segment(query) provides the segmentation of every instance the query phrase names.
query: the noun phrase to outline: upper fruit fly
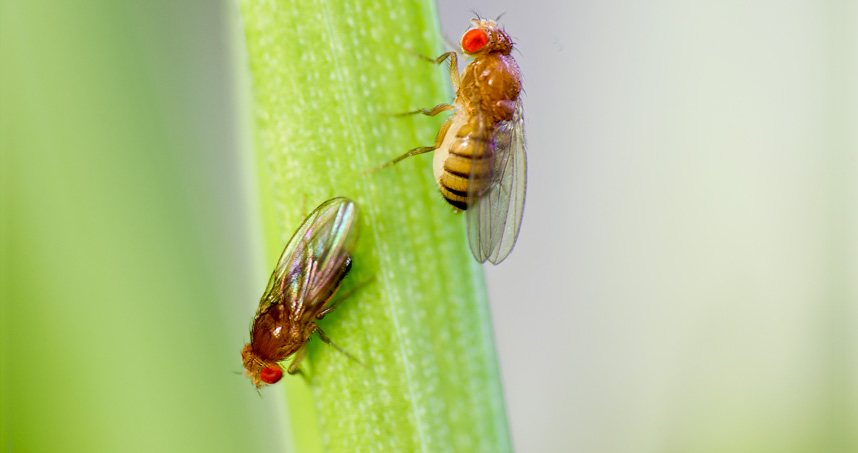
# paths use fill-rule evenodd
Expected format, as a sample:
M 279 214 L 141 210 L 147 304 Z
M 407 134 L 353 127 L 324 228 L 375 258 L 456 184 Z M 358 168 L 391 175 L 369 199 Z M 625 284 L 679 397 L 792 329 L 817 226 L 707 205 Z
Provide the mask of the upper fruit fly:
M 515 244 L 522 218 L 526 183 L 526 163 L 523 112 L 520 95 L 522 85 L 519 67 L 511 54 L 513 43 L 510 37 L 494 20 L 471 19 L 471 27 L 461 38 L 461 51 L 473 59 L 459 75 L 456 52 L 448 52 L 435 59 L 421 57 L 438 65 L 450 58 L 450 77 L 456 96 L 453 104 L 441 104 L 431 109 L 422 109 L 405 113 L 433 116 L 445 111 L 455 110 L 454 114 L 442 124 L 433 146 L 416 148 L 378 168 L 384 168 L 410 156 L 435 151 L 433 164 L 435 177 L 441 193 L 454 208 L 467 211 L 469 244 L 473 255 L 480 262 L 490 261 L 496 265 L 506 258 Z
M 334 198 L 323 203 L 306 218 L 287 244 L 271 276 L 250 329 L 250 342 L 242 349 L 242 357 L 247 375 L 257 388 L 278 382 L 284 374 L 279 363 L 293 354 L 297 354 L 287 369 L 288 374 L 298 373 L 298 366 L 306 352 L 306 343 L 315 331 L 323 341 L 346 353 L 334 344 L 315 323 L 336 308 L 348 294 L 331 301 L 351 267 L 351 257 L 358 235 L 358 208 L 354 202 L 345 198 Z

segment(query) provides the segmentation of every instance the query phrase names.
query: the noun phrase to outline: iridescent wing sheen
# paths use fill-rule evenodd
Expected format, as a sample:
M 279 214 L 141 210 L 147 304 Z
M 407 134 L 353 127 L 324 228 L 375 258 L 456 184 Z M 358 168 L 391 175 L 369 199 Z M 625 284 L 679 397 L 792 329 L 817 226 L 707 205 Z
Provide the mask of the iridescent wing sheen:
M 355 203 L 345 198 L 334 198 L 323 203 L 312 212 L 304 221 L 287 244 L 270 279 L 260 303 L 258 313 L 266 312 L 273 304 L 285 304 L 284 314 L 292 317 L 308 320 L 324 308 L 338 288 L 350 266 L 352 253 L 358 236 L 358 209 Z
M 496 265 L 506 258 L 514 246 L 520 229 L 524 206 L 526 185 L 526 159 L 523 112 L 521 99 L 518 99 L 512 120 L 497 123 L 492 131 L 489 142 L 493 158 L 491 178 L 487 186 L 480 188 L 478 184 L 469 183 L 467 217 L 469 244 L 473 255 L 480 262 L 489 261 Z M 475 180 L 476 175 L 472 169 L 471 182 Z M 473 169 L 479 168 L 473 164 Z

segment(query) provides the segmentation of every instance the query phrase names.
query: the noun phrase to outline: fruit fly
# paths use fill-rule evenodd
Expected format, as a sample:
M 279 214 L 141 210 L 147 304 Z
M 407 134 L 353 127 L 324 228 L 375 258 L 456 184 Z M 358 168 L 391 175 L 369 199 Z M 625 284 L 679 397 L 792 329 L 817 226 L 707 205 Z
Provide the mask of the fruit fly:
M 351 267 L 351 255 L 358 236 L 358 208 L 354 202 L 345 198 L 334 198 L 323 203 L 306 218 L 287 244 L 271 276 L 250 329 L 250 341 L 241 352 L 246 374 L 257 388 L 278 382 L 283 377 L 283 369 L 279 363 L 295 353 L 295 357 L 286 370 L 290 375 L 299 372 L 298 366 L 306 352 L 306 343 L 314 331 L 325 342 L 333 346 L 353 359 L 350 355 L 332 343 L 316 323 L 335 308 L 348 294 L 331 301 Z
M 435 59 L 421 57 L 437 64 L 450 60 L 450 77 L 456 96 L 453 104 L 441 104 L 431 109 L 422 109 L 405 113 L 433 116 L 445 111 L 455 110 L 454 114 L 442 124 L 433 146 L 416 148 L 380 167 L 384 168 L 410 156 L 435 151 L 433 165 L 436 182 L 445 200 L 459 210 L 467 210 L 468 237 L 471 250 L 477 261 L 498 264 L 506 258 L 515 244 L 522 218 L 526 183 L 526 161 L 522 102 L 519 96 L 522 88 L 519 66 L 511 55 L 513 43 L 509 35 L 493 20 L 471 19 L 471 27 L 461 38 L 461 51 L 473 59 L 459 75 L 456 52 L 448 52 Z

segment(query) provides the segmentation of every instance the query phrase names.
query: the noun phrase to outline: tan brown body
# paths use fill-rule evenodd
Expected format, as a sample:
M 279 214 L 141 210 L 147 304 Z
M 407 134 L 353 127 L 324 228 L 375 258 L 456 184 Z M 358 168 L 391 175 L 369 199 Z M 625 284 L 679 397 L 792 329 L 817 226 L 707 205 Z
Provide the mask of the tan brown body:
M 299 372 L 299 366 L 306 352 L 306 344 L 313 333 L 354 360 L 350 355 L 332 343 L 316 323 L 335 308 L 348 294 L 334 300 L 334 296 L 351 268 L 351 253 L 356 243 L 358 231 L 358 207 L 353 201 L 343 198 L 334 198 L 323 203 L 308 216 L 287 244 L 270 278 L 251 326 L 250 341 L 242 350 L 242 360 L 246 370 L 245 374 L 257 388 L 278 382 L 284 373 L 279 363 L 294 354 L 294 358 L 286 370 L 290 375 Z
M 507 50 L 488 53 L 478 57 L 466 67 L 461 76 L 460 83 L 455 102 L 469 115 L 484 115 L 489 123 L 493 125 L 501 121 L 511 121 L 521 89 L 521 78 L 518 65 Z
M 490 183 L 494 167 L 495 147 L 490 145 L 493 127 L 501 121 L 511 121 L 521 89 L 520 74 L 515 60 L 509 55 L 497 52 L 479 57 L 469 64 L 463 71 L 454 105 L 460 109 L 440 129 L 444 134 L 434 156 L 434 175 L 443 196 L 453 206 L 462 210 L 466 210 L 469 188 L 478 194 Z
M 467 210 L 469 243 L 474 256 L 479 262 L 490 261 L 496 265 L 509 254 L 517 238 L 523 211 L 526 180 L 526 163 L 522 104 L 520 98 L 522 83 L 518 65 L 511 55 L 513 44 L 509 36 L 493 20 L 478 19 L 471 20 L 472 26 L 463 36 L 461 42 L 462 51 L 474 59 L 459 75 L 456 52 L 448 52 L 435 59 L 423 58 L 439 64 L 450 58 L 450 78 L 457 96 L 452 104 L 441 104 L 431 109 L 421 109 L 406 114 L 420 113 L 431 116 L 446 111 L 456 111 L 440 128 L 434 146 L 415 148 L 379 168 L 392 165 L 407 157 L 434 151 L 433 170 L 440 192 L 447 202 L 459 210 Z

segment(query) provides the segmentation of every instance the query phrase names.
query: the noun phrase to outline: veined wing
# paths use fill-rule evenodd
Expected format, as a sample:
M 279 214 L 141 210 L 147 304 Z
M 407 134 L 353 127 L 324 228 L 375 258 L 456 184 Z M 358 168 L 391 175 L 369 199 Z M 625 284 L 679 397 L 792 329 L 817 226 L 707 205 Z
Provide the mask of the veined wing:
M 334 198 L 323 203 L 312 212 L 304 221 L 287 244 L 270 279 L 261 301 L 258 313 L 262 313 L 268 310 L 272 304 L 284 303 L 287 308 L 284 312 L 292 316 L 313 316 L 322 309 L 339 286 L 350 264 L 350 257 L 356 243 L 358 232 L 358 209 L 355 203 L 345 198 Z
M 494 161 L 492 173 L 488 185 L 470 184 L 467 209 L 469 242 L 472 253 L 479 262 L 489 261 L 496 265 L 506 258 L 514 246 L 520 229 L 525 198 L 526 182 L 526 159 L 523 112 L 521 99 L 518 99 L 512 120 L 497 123 L 492 131 L 488 146 L 492 147 Z M 473 170 L 470 178 L 472 182 L 478 178 Z

